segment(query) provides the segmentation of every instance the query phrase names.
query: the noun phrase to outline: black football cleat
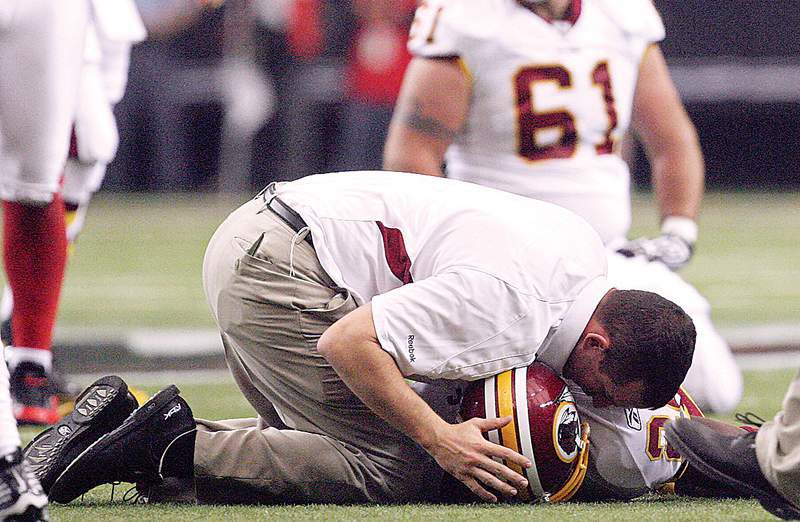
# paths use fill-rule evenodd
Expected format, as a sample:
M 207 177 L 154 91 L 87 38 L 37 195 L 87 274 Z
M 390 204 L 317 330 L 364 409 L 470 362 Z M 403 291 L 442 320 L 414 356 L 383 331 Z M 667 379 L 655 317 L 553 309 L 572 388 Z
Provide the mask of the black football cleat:
M 158 393 L 134 412 L 117 428 L 98 439 L 73 460 L 58 477 L 49 492 L 51 501 L 67 503 L 97 486 L 103 484 L 121 481 L 135 483 L 158 483 L 165 477 L 166 453 L 173 448 L 184 447 L 190 442 L 193 451 L 196 426 L 190 407 L 179 395 L 178 387 L 172 385 Z M 185 473 L 192 474 L 191 469 L 185 469 Z
M 21 454 L 19 450 L 4 457 L 0 458 L 0 520 L 4 521 L 33 522 L 45 521 L 49 520 L 47 509 L 47 498 L 41 486 L 27 463 L 22 458 Z
M 100 437 L 118 427 L 138 406 L 136 400 L 129 392 L 126 383 L 118 376 L 107 376 L 99 379 L 84 390 L 77 398 L 74 410 L 55 425 L 42 432 L 28 444 L 22 454 L 48 494 L 56 479 L 73 460 Z
M 769 512 L 783 519 L 800 519 L 800 510 L 782 496 L 769 482 L 763 474 L 757 460 L 755 445 L 756 431 L 733 435 L 719 432 L 701 419 L 676 419 L 668 424 L 665 430 L 666 440 L 696 469 L 711 479 L 723 483 L 743 497 L 755 497 Z

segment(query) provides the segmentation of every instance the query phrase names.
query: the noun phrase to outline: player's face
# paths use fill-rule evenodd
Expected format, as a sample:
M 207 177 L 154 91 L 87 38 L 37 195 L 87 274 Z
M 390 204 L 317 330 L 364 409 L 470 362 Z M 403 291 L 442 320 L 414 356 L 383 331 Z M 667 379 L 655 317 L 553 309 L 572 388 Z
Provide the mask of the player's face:
M 595 388 L 593 391 L 583 390 L 592 397 L 593 406 L 597 408 L 604 408 L 613 406 L 630 408 L 647 407 L 642 398 L 644 385 L 642 381 L 634 381 L 621 385 L 614 383 L 610 377 L 599 370 Z
M 571 357 L 564 375 L 579 385 L 584 392 L 592 398 L 593 406 L 597 408 L 604 408 L 613 406 L 631 408 L 646 407 L 642 398 L 644 385 L 642 381 L 634 381 L 624 384 L 617 384 L 609 375 L 604 372 L 600 363 L 601 359 L 585 355 L 587 352 L 579 351 L 576 357 Z

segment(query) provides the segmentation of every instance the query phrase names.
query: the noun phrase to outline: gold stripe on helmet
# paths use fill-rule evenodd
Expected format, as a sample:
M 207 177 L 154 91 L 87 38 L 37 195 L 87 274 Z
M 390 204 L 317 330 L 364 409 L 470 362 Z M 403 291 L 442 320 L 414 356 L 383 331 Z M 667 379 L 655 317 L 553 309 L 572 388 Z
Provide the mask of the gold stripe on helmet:
M 512 382 L 513 371 L 510 370 L 497 375 L 497 399 L 499 418 L 510 416 L 512 420 L 500 429 L 502 445 L 520 454 L 520 445 L 518 439 L 516 427 L 516 422 L 512 389 L 513 389 Z M 525 477 L 525 471 L 518 465 L 512 462 L 506 462 L 506 465 Z M 527 489 L 518 491 L 517 497 L 523 500 L 530 500 L 530 495 Z
M 497 400 L 499 417 L 504 417 L 511 416 L 512 420 L 500 429 L 502 439 L 502 444 L 506 447 L 516 452 L 519 452 L 519 446 L 516 431 L 516 420 L 514 417 L 514 412 L 512 388 L 512 371 L 509 370 L 497 375 Z M 517 465 L 509 462 L 509 466 L 516 471 L 522 472 Z

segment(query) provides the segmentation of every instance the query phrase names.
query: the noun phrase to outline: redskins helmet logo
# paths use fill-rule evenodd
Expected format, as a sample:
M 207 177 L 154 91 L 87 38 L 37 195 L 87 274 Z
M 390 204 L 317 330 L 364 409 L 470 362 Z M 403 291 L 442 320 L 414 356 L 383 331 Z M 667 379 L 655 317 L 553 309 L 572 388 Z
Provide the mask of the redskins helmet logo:
M 557 455 L 559 459 L 566 463 L 570 463 L 574 461 L 578 454 L 580 448 L 581 434 L 580 424 L 576 407 L 574 403 L 570 402 L 560 402 L 553 420 L 553 440 Z

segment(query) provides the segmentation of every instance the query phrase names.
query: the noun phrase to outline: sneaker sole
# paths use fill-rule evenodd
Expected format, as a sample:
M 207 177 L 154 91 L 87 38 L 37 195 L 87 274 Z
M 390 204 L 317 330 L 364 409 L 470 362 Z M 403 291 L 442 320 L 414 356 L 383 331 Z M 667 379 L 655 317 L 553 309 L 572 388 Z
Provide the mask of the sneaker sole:
M 108 407 L 126 398 L 129 389 L 121 378 L 114 376 L 108 376 L 97 380 L 85 390 L 77 400 L 75 409 L 59 423 L 44 431 L 35 438 L 26 446 L 23 455 L 28 461 L 34 473 L 47 492 L 46 484 L 50 482 L 47 476 L 51 471 L 67 448 L 81 440 L 88 431 L 99 428 L 105 423 L 109 423 L 108 431 L 113 431 L 125 418 L 119 419 L 119 422 L 112 422 L 113 409 Z
M 754 487 L 750 484 L 728 475 L 714 468 L 705 462 L 690 448 L 686 444 L 669 423 L 665 429 L 669 433 L 668 440 L 683 457 L 689 459 L 694 467 L 710 477 L 720 479 L 730 486 L 747 492 L 757 499 L 771 512 L 783 518 L 788 515 L 793 519 L 800 518 L 800 511 L 789 502 L 772 492 Z M 777 511 L 783 514 L 778 515 Z
M 146 421 L 159 411 L 162 407 L 179 395 L 179 389 L 173 384 L 156 394 L 147 402 L 136 410 L 116 429 L 104 435 L 90 445 L 69 464 L 54 482 L 49 494 L 50 500 L 61 503 L 68 503 L 89 490 L 74 489 L 75 480 L 69 480 L 69 474 L 74 471 L 81 477 L 80 468 L 84 461 L 91 460 L 91 455 L 94 450 L 102 451 L 106 445 L 113 443 L 116 439 L 127 434 L 135 429 L 142 423 Z

